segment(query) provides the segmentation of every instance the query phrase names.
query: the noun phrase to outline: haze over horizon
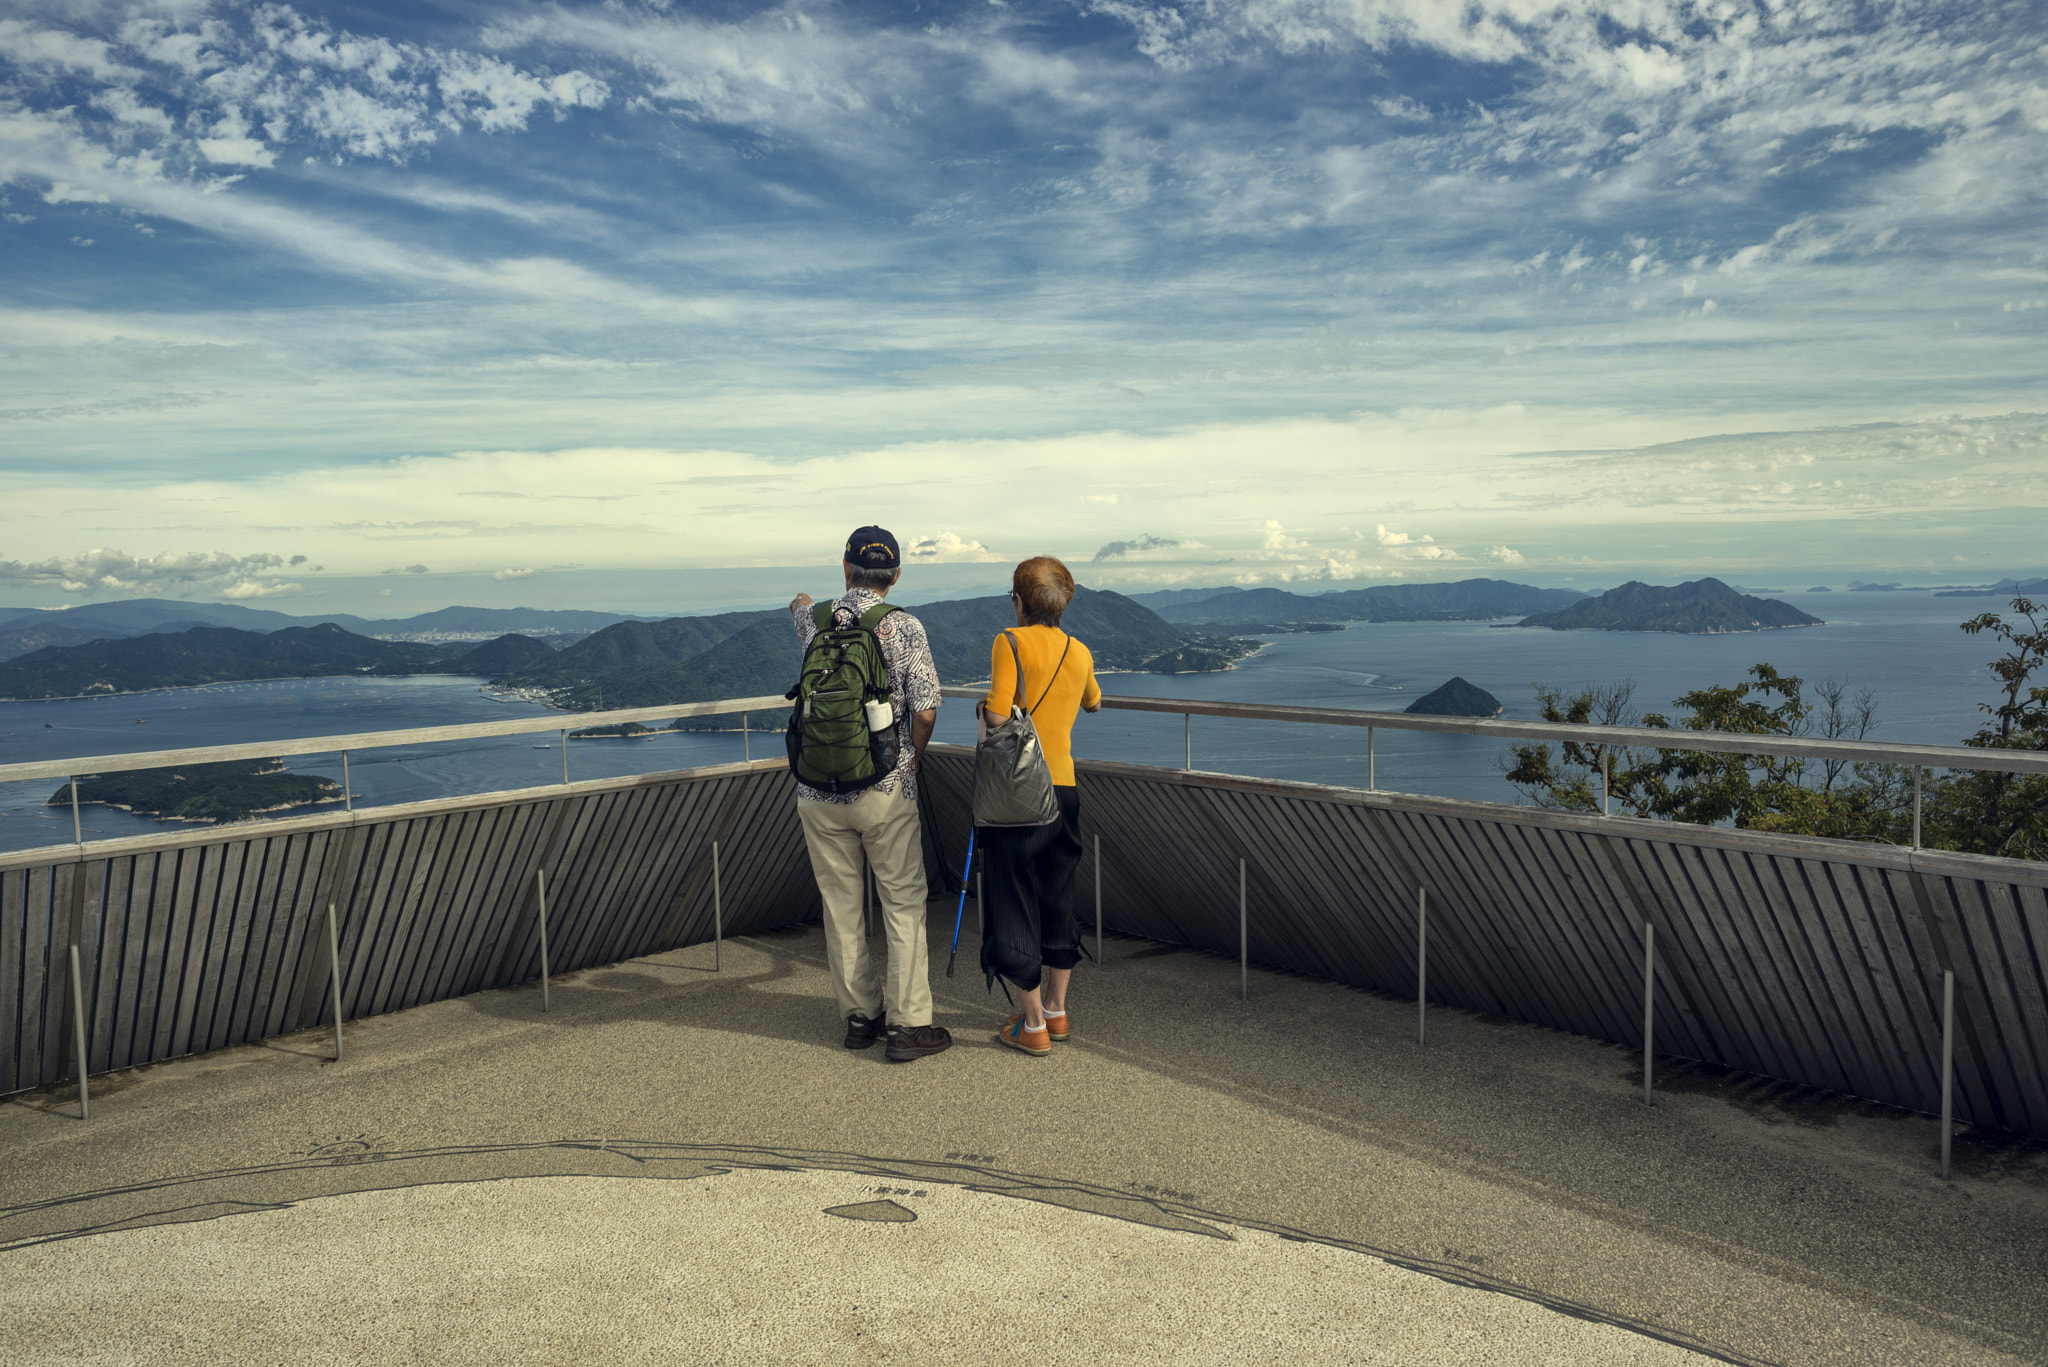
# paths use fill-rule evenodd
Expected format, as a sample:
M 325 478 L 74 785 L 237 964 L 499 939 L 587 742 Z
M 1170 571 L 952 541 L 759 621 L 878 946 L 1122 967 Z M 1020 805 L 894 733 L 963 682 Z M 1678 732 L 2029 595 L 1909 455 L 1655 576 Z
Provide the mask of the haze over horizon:
M 1489 0 L 1450 10 L 1430 0 L 763 5 L 12 3 L 0 19 L 0 319 L 7 329 L 0 602 L 30 606 L 154 595 L 395 616 L 453 603 L 656 610 L 757 602 L 827 574 L 846 529 L 876 519 L 899 532 L 925 584 L 979 592 L 1024 554 L 1062 554 L 1087 583 L 1126 589 L 1232 581 L 1313 589 L 1485 575 L 1594 588 L 1628 580 L 1981 582 L 2038 572 L 2048 492 L 2047 15 L 2029 3 L 1896 9 L 1836 0 Z

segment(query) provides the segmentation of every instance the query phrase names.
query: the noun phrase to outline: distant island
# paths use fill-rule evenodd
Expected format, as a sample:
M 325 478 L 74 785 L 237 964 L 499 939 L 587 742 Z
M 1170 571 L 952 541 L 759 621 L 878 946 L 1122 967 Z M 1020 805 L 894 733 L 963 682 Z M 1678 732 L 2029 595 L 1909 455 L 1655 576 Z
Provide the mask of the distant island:
M 546 643 L 514 634 L 481 644 L 380 642 L 325 622 L 314 627 L 292 627 L 268 633 L 210 626 L 40 649 L 0 664 L 0 701 L 106 696 L 163 688 L 268 679 L 346 676 L 388 677 L 432 673 L 498 675 L 553 653 Z
M 1411 703 L 1404 711 L 1408 714 L 1488 718 L 1500 715 L 1505 710 L 1497 698 L 1460 677 L 1454 677 L 1438 688 Z
M 81 777 L 78 786 L 79 804 L 102 805 L 165 821 L 212 823 L 239 821 L 262 813 L 343 800 L 341 785 L 322 777 L 289 773 L 279 758 L 188 765 L 177 768 L 131 771 Z M 73 797 L 68 782 L 50 797 L 47 806 L 69 806 Z
M 1243 635 L 1322 629 L 1345 622 L 1403 622 L 1484 620 L 1568 608 L 1587 596 L 1574 589 L 1544 589 L 1497 580 L 1481 578 L 1443 583 L 1385 585 L 1307 595 L 1271 588 L 1246 589 L 1238 587 L 1166 590 L 1130 595 L 1133 601 L 1150 607 L 1167 621 L 1199 624 L 1211 630 Z
M 1515 625 L 1522 627 L 1545 627 L 1557 630 L 1594 630 L 1696 634 L 1720 634 L 1825 624 L 1819 619 L 1774 599 L 1763 599 L 1739 593 L 1718 579 L 1706 578 L 1673 586 L 1655 586 L 1633 581 L 1560 611 L 1531 614 Z
M 347 613 L 297 616 L 238 604 L 142 598 L 71 604 L 61 608 L 0 608 L 0 662 L 53 646 L 65 646 L 158 633 L 181 632 L 198 626 L 227 627 L 266 634 L 289 628 L 334 624 L 352 633 L 381 640 L 457 645 L 476 643 L 516 633 L 559 646 L 617 622 L 632 619 L 632 614 L 587 610 L 449 607 L 405 618 L 367 619 Z
M 2006 578 L 1993 585 L 1978 587 L 1959 587 L 1936 591 L 1935 597 L 1972 597 L 1987 596 L 2008 597 L 2048 594 L 2048 578 L 2036 578 L 2025 580 Z

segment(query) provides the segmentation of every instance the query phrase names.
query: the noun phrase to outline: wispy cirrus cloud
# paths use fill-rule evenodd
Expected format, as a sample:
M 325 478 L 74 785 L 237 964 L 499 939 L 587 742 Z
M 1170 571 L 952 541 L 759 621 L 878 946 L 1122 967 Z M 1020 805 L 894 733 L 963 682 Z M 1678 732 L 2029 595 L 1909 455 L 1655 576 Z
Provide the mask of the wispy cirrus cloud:
M 10 421 L 0 459 L 20 480 L 7 526 L 24 561 L 70 555 L 84 492 L 108 495 L 93 537 L 127 543 L 173 515 L 196 545 L 299 517 L 284 487 L 351 512 L 315 534 L 322 557 L 373 575 L 398 557 L 492 574 L 604 538 L 645 564 L 661 554 L 649 512 L 716 519 L 741 560 L 783 536 L 764 516 L 804 493 L 792 470 L 858 471 L 862 487 L 897 487 L 899 461 L 960 460 L 962 472 L 910 500 L 905 526 L 967 529 L 1000 489 L 974 463 L 1019 457 L 1062 516 L 1017 515 L 1037 543 L 1147 573 L 1184 552 L 1131 540 L 1131 527 L 1169 527 L 1263 573 L 1353 575 L 1545 564 L 1562 532 L 1628 510 L 1681 536 L 1698 515 L 1911 521 L 1933 506 L 2031 507 L 2024 469 L 1984 499 L 2019 423 L 1943 470 L 1935 441 L 1876 434 L 1929 431 L 1928 416 L 2048 410 L 2040 186 L 2048 181 L 2048 18 L 2020 2 L 1961 9 L 1636 0 L 1115 3 L 943 3 L 904 14 L 844 7 L 504 4 L 485 16 L 276 4 L 21 1 L 0 22 L 0 215 Z M 459 488 L 427 473 L 519 451 L 561 487 Z M 636 483 L 635 463 L 684 480 L 742 481 L 719 499 Z M 966 531 L 930 534 L 932 559 L 998 553 Z M 1785 465 L 1802 432 L 1825 476 Z M 646 452 L 579 469 L 565 452 Z M 175 510 L 139 490 L 190 490 Z

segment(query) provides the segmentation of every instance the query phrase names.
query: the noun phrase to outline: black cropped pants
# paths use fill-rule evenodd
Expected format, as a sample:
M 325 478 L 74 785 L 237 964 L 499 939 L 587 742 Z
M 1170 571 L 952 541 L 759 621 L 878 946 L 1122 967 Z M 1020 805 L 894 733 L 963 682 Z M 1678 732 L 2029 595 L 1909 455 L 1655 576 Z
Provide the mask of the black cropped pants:
M 1027 991 L 1040 987 L 1043 968 L 1072 969 L 1083 956 L 1075 908 L 1075 877 L 1083 852 L 1078 823 L 1079 804 L 1076 786 L 1054 786 L 1061 819 L 1045 826 L 1019 828 L 983 827 L 976 830 L 977 853 L 983 875 L 982 968 L 991 985 L 997 975 Z

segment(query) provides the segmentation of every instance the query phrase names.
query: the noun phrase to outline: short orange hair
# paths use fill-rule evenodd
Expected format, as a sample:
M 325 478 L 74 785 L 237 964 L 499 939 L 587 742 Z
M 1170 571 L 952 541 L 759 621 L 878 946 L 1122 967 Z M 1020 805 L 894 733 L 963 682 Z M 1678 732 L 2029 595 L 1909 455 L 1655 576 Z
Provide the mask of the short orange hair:
M 1075 592 L 1075 580 L 1061 560 L 1048 556 L 1037 556 L 1021 562 L 1014 570 L 1012 593 L 1022 605 L 1027 624 L 1058 626 Z

